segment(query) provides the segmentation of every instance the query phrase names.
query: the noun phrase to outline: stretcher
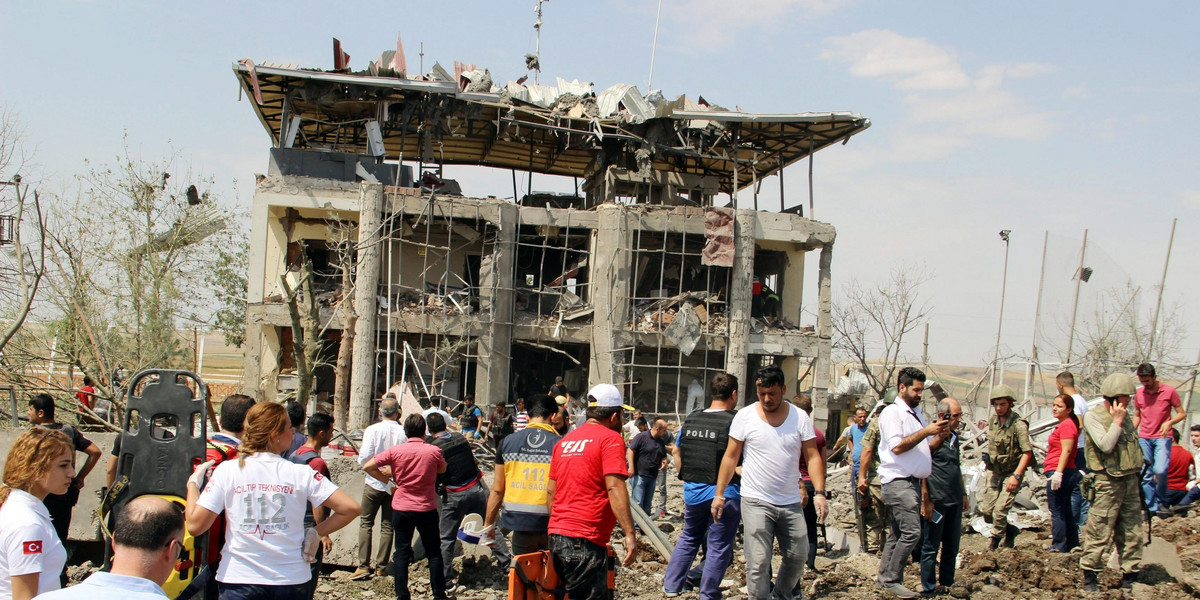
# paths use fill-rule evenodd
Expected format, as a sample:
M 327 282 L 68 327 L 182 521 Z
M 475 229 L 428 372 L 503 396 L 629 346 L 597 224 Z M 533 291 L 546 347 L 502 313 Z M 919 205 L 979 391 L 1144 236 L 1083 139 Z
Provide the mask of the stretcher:
M 509 600 L 561 600 L 569 598 L 555 571 L 548 550 L 515 556 L 509 572 Z M 616 557 L 612 547 L 607 546 L 607 565 L 608 569 L 607 584 L 610 599 L 614 596 L 616 587 L 615 580 Z
M 186 483 L 195 466 L 203 462 L 207 435 L 205 418 L 208 402 L 208 388 L 195 373 L 172 370 L 146 370 L 131 379 L 120 438 L 116 480 L 101 501 L 100 518 L 107 540 L 111 540 L 111 530 L 120 512 L 131 500 L 146 495 L 164 498 L 184 509 L 186 501 Z M 184 596 L 184 592 L 201 574 L 206 557 L 207 535 L 194 537 L 185 531 L 184 545 L 175 567 L 163 588 L 169 598 L 191 597 L 196 585 Z

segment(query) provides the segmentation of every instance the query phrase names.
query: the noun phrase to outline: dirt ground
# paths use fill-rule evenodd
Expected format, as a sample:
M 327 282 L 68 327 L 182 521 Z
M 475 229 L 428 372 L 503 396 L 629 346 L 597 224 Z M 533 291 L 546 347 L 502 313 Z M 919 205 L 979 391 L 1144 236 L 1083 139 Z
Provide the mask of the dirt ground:
M 1122 589 L 1120 572 L 1107 568 L 1101 575 L 1101 592 L 1089 595 L 1082 592 L 1082 575 L 1078 566 L 1079 553 L 1061 554 L 1048 552 L 1049 523 L 1035 514 L 1022 515 L 1020 520 L 1030 525 L 1018 536 L 1015 549 L 987 550 L 988 540 L 965 525 L 955 585 L 943 597 L 979 600 L 1068 600 L 1074 598 L 1094 598 L 1106 600 L 1171 600 L 1200 597 L 1200 511 L 1195 515 L 1153 521 L 1156 551 L 1148 551 L 1140 580 L 1130 589 Z M 855 600 L 879 600 L 892 597 L 876 588 L 877 556 L 844 548 L 818 551 L 817 572 L 805 572 L 804 597 Z M 466 587 L 452 596 L 466 600 L 499 600 L 507 597 L 507 576 L 494 562 L 486 549 L 468 545 L 454 563 L 461 574 L 458 583 Z M 662 600 L 662 576 L 668 562 L 657 554 L 643 536 L 639 537 L 639 561 L 629 568 L 618 567 L 616 598 L 639 600 Z M 350 570 L 327 569 L 320 581 L 317 598 L 333 600 L 384 600 L 393 597 L 393 577 L 377 577 L 367 581 L 349 581 Z M 656 521 L 674 543 L 682 522 L 681 485 L 672 472 L 668 474 L 668 517 Z M 724 598 L 745 599 L 745 565 L 739 538 L 737 554 L 723 582 Z M 415 599 L 430 598 L 427 561 L 421 560 L 410 568 L 410 589 Z M 852 518 L 846 497 L 835 495 L 831 502 L 830 528 Z M 909 565 L 904 582 L 911 589 L 919 589 L 919 566 Z M 89 563 L 69 568 L 72 581 L 79 581 L 95 568 Z M 679 596 L 687 600 L 697 598 L 695 591 Z M 620 543 L 619 529 L 613 541 Z

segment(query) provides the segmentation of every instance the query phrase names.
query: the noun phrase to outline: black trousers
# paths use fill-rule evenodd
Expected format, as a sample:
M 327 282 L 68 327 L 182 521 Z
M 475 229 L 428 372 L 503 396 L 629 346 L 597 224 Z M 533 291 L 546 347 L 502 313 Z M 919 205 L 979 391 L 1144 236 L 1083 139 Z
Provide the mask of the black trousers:
M 410 600 L 411 596 L 408 587 L 409 567 L 413 558 L 412 542 L 415 529 L 420 535 L 425 554 L 429 562 L 430 580 L 432 595 L 435 600 L 446 599 L 446 582 L 439 545 L 439 513 L 435 510 L 420 512 L 394 511 L 392 517 L 394 536 L 393 569 L 394 587 L 397 600 Z

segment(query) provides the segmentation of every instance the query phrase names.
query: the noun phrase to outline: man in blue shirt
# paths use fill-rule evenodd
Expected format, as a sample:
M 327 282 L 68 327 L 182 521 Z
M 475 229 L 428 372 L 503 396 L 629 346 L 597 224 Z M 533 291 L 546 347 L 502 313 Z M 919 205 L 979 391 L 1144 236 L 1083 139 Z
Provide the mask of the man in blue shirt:
M 728 373 L 717 373 L 709 384 L 712 398 L 709 408 L 692 412 L 685 419 L 672 452 L 679 475 L 684 482 L 684 524 L 664 576 L 664 591 L 667 597 L 676 597 L 689 586 L 689 571 L 702 541 L 707 546 L 700 580 L 700 600 L 717 600 L 721 598 L 720 583 L 733 557 L 733 545 L 740 521 L 740 480 L 736 475 L 724 491 L 725 503 L 720 520 L 714 522 L 711 511 L 720 464 L 728 443 L 728 434 L 738 401 L 738 382 L 736 377 Z
M 113 532 L 114 553 L 110 572 L 95 572 L 80 584 L 44 594 L 38 597 L 52 600 L 167 600 L 162 587 L 175 567 L 182 548 L 184 536 L 184 516 L 179 507 L 159 497 L 143 496 L 129 502 L 118 516 Z
M 867 412 L 866 408 L 858 407 L 855 412 L 853 422 L 847 426 L 837 444 L 848 443 L 850 446 L 852 465 L 851 473 L 858 474 L 862 449 L 862 441 L 867 429 Z M 857 499 L 857 487 L 853 477 L 851 477 L 851 488 L 853 496 Z

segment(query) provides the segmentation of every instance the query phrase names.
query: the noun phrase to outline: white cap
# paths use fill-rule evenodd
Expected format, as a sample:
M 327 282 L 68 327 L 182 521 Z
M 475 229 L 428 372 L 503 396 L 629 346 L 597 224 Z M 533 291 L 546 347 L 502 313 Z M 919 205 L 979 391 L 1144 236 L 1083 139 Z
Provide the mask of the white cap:
M 616 386 L 609 384 L 599 384 L 590 389 L 588 393 L 589 406 L 602 407 L 621 407 L 630 411 L 637 410 L 633 407 L 623 403 L 622 395 Z

